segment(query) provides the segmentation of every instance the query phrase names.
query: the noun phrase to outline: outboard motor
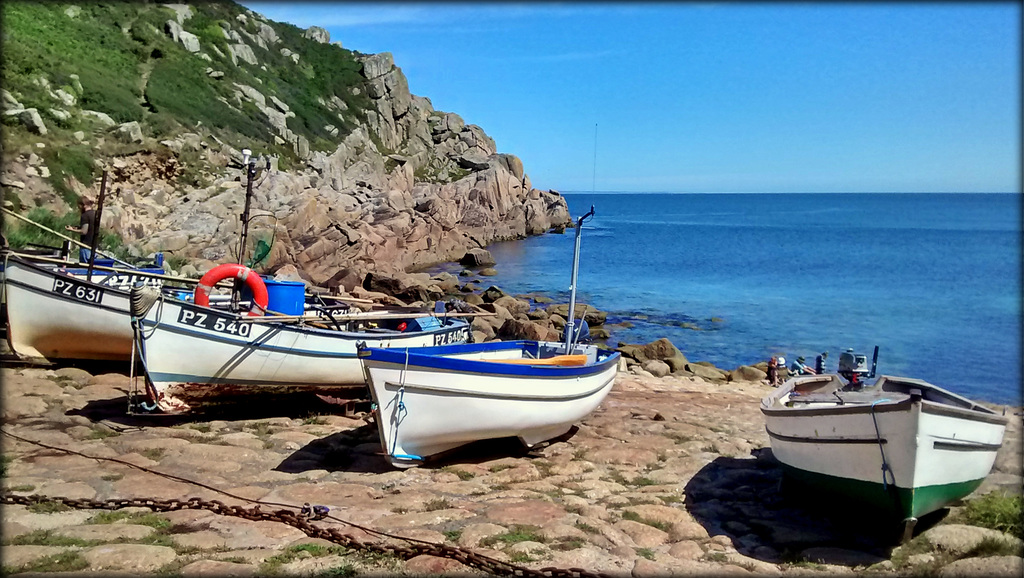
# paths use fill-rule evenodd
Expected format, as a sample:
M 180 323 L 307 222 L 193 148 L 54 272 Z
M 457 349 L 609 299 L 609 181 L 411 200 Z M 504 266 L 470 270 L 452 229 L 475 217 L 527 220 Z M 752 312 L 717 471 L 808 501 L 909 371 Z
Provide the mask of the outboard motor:
M 574 331 L 574 335 L 572 341 L 575 344 L 588 344 L 591 342 L 591 338 L 589 330 L 589 326 L 585 320 L 580 319 Z M 570 326 L 567 324 L 563 330 L 562 338 L 565 342 L 567 339 Z
M 852 348 L 848 349 L 840 355 L 838 366 L 838 374 L 854 385 L 862 386 L 864 378 L 874 378 L 878 352 L 877 345 L 874 350 L 874 360 L 870 369 L 868 367 L 868 360 L 867 356 L 863 354 L 855 353 Z

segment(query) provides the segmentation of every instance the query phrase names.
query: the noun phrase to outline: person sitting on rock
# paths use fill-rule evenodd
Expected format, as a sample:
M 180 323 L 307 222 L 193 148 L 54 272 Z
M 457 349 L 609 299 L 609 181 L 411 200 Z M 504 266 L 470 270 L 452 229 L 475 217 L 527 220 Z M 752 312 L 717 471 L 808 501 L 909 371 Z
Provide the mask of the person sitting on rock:
M 805 358 L 801 356 L 796 359 L 792 365 L 790 369 L 791 373 L 798 375 L 815 375 L 816 373 L 814 370 L 805 364 Z

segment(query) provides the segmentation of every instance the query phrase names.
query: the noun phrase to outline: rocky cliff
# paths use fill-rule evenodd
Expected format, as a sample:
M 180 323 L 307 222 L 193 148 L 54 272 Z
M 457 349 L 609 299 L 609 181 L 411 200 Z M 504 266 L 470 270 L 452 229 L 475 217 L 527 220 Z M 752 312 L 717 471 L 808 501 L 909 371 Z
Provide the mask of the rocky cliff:
M 237 259 L 237 241 L 247 182 L 240 149 L 250 147 L 261 168 L 253 182 L 249 248 L 259 238 L 273 244 L 266 266 L 272 271 L 291 263 L 314 285 L 356 284 L 369 271 L 392 273 L 459 258 L 470 249 L 570 225 L 565 201 L 555 192 L 534 189 L 518 157 L 498 152 L 495 142 L 478 126 L 466 123 L 456 114 L 434 110 L 429 99 L 411 94 L 406 78 L 389 53 L 365 55 L 345 50 L 320 27 L 300 32 L 236 5 L 218 3 L 197 5 L 146 5 L 110 19 L 102 6 L 54 6 L 31 18 L 67 35 L 117 26 L 139 60 L 128 72 L 136 73 L 142 107 L 116 106 L 92 94 L 105 88 L 56 62 L 53 70 L 21 67 L 5 74 L 4 196 L 21 206 L 48 205 L 63 210 L 53 191 L 66 184 L 65 204 L 80 194 L 97 195 L 100 167 L 111 173 L 103 226 L 121 234 L 131 252 L 141 257 L 157 251 L 192 261 L 197 270 Z M 55 188 L 53 147 L 64 144 L 90 152 L 95 163 L 91 182 L 79 183 L 72 174 L 60 174 Z M 19 13 L 5 9 L 5 20 L 16 22 L 5 41 L 15 56 L 36 49 Z M 167 84 L 176 82 L 182 100 L 209 92 L 192 110 L 168 99 Z M 296 76 L 307 76 L 308 86 L 296 90 Z M 189 71 L 203 71 L 189 83 Z

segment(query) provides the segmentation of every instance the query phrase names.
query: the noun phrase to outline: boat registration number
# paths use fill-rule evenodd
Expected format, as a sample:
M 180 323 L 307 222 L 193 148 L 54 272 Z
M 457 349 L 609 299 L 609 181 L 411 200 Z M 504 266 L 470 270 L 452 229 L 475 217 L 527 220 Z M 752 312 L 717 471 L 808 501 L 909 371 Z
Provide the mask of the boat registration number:
M 59 294 L 76 300 L 93 303 L 99 303 L 102 299 L 104 291 L 99 288 L 91 286 L 69 279 L 59 277 L 54 279 L 52 291 Z
M 454 329 L 442 333 L 438 333 L 433 336 L 433 345 L 436 346 L 463 343 L 468 340 L 468 327 L 461 327 Z
M 189 326 L 198 327 L 222 333 L 243 337 L 247 337 L 251 334 L 252 324 L 248 323 L 240 322 L 232 318 L 211 313 L 191 310 L 182 308 L 179 314 L 178 322 Z

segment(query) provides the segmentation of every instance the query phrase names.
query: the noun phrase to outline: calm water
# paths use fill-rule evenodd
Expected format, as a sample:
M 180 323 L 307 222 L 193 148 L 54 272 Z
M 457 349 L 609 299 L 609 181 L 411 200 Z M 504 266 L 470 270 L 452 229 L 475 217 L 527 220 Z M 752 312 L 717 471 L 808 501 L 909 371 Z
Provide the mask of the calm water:
M 617 342 L 644 343 L 666 336 L 693 361 L 707 360 L 724 369 L 755 362 L 774 355 L 813 357 L 822 351 L 830 352 L 828 367 L 834 369 L 840 352 L 848 347 L 867 354 L 879 344 L 879 372 L 921 378 L 970 397 L 1001 403 L 1021 404 L 1021 196 L 1000 194 L 569 194 L 564 195 L 574 219 L 594 205 L 597 214 L 583 226 L 579 299 L 609 313 L 608 324 L 628 321 L 632 327 L 612 328 L 611 346 Z M 513 294 L 537 292 L 568 301 L 574 229 L 562 235 L 551 234 L 488 247 L 497 262 L 498 276 L 479 281 L 485 287 L 492 283 Z

